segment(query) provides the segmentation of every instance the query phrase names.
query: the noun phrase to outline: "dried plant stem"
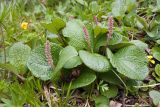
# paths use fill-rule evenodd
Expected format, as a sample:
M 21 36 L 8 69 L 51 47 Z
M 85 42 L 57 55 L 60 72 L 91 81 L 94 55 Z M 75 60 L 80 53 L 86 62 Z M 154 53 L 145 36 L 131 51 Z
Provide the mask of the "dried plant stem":
M 154 84 L 142 86 L 133 86 L 136 88 L 141 88 L 150 87 L 154 87 L 160 85 L 160 83 L 156 83 L 158 84 Z
M 150 107 L 150 105 L 137 105 L 140 107 Z M 134 105 L 125 105 L 125 107 L 134 107 Z
M 90 107 L 90 105 L 88 100 L 87 98 L 86 103 L 84 107 Z
M 15 73 L 16 76 L 23 81 L 27 80 L 26 79 L 20 75 Z
M 48 90 L 47 86 L 44 86 L 44 95 L 47 101 L 48 107 L 52 107 L 51 103 L 50 94 Z

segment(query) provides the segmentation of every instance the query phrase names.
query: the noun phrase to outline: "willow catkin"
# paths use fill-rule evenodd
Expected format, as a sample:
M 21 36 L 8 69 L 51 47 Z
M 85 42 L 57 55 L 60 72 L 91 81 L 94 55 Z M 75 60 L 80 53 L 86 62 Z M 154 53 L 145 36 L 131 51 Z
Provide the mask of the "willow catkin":
M 98 23 L 98 19 L 95 15 L 93 18 L 96 25 L 98 25 L 99 21 Z
M 84 25 L 83 30 L 83 31 L 85 35 L 85 39 L 88 45 L 88 46 L 90 50 L 90 45 L 91 47 L 90 42 L 89 34 L 86 27 Z
M 45 51 L 44 49 L 45 53 L 46 59 L 48 63 L 48 65 L 51 65 L 49 66 L 54 67 L 53 62 L 52 56 L 51 53 L 51 47 L 49 41 L 47 40 L 45 44 Z
M 114 21 L 112 16 L 109 16 L 108 19 L 108 38 L 112 38 L 111 37 L 113 33 L 113 27 Z

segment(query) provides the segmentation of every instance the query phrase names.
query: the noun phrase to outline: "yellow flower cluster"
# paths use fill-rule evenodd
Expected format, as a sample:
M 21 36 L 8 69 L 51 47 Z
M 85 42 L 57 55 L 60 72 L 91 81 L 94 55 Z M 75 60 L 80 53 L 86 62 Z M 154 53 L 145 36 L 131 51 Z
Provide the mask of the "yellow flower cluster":
M 26 22 L 22 22 L 21 24 L 21 28 L 26 30 L 28 27 L 28 23 Z
M 150 56 L 147 56 L 149 62 L 153 64 L 155 64 L 155 60 L 153 60 L 153 56 L 149 55 Z

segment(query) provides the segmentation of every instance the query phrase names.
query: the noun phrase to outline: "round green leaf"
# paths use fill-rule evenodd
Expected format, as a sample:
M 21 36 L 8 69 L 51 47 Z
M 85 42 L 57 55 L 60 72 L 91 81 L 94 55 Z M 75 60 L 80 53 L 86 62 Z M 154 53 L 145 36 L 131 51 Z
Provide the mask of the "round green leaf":
M 152 99 L 155 106 L 159 106 L 158 105 L 160 102 L 160 92 L 155 90 L 153 90 L 149 92 L 149 94 Z
M 93 14 L 95 14 L 99 11 L 100 7 L 97 2 L 98 1 L 92 1 L 89 5 L 89 9 L 91 10 Z
M 82 62 L 79 56 L 74 56 L 76 57 L 73 57 L 67 61 L 63 67 L 65 68 L 69 68 L 67 69 L 72 68 L 77 67 L 77 66 L 82 64 Z
M 107 45 L 107 41 L 106 34 L 105 35 L 101 35 L 96 38 L 95 49 L 97 51 L 99 51 L 99 48 L 102 46 L 106 46 Z
M 154 58 L 156 58 L 159 62 L 160 60 L 160 48 L 158 47 L 153 47 L 151 50 L 152 53 Z
M 79 50 L 79 55 L 84 64 L 91 69 L 97 72 L 106 72 L 110 70 L 111 68 L 111 66 L 107 58 L 101 55 L 94 53 L 90 53 L 86 51 L 81 50 L 80 52 Z
M 112 65 L 116 68 L 117 68 L 117 71 L 122 74 L 132 79 L 141 80 L 143 80 L 148 74 L 147 60 L 146 55 L 142 50 L 137 47 L 133 45 L 134 46 L 128 46 L 119 50 L 119 51 L 114 54 L 112 54 L 112 53 L 108 48 L 107 50 L 107 54 L 109 58 Z
M 74 47 L 79 50 L 79 49 L 83 49 L 87 47 L 86 45 L 87 45 L 84 36 L 85 38 L 85 35 L 83 31 L 83 26 L 84 26 L 82 22 L 78 20 L 72 20 L 68 22 L 67 22 L 66 26 L 63 30 L 63 36 L 69 38 L 69 45 L 73 46 Z
M 65 27 L 65 22 L 60 18 L 55 18 L 52 23 L 46 24 L 47 23 L 42 23 L 43 26 L 50 32 L 54 34 L 58 34 L 58 31 L 64 27 Z
M 31 50 L 31 48 L 27 45 L 26 45 L 21 42 L 19 42 L 14 44 L 10 47 L 9 52 L 9 62 L 13 65 L 17 67 L 19 67 L 23 65 L 26 65 L 26 62 L 30 54 Z
M 157 64 L 155 68 L 156 75 L 157 74 L 160 78 L 160 64 Z
M 98 95 L 100 96 L 96 96 L 95 101 L 95 107 L 109 107 L 109 98 L 105 97 L 106 96 Z
M 132 43 L 141 49 L 144 50 L 149 47 L 148 46 L 146 43 L 145 43 L 139 40 L 132 40 L 131 43 Z
M 115 75 L 116 74 L 111 71 L 107 71 L 109 72 L 100 73 L 98 76 L 99 78 L 106 82 L 116 85 L 120 85 L 121 83 L 120 79 Z
M 74 89 L 86 86 L 90 84 L 95 81 L 96 77 L 95 73 L 89 70 L 85 70 L 83 71 L 82 71 L 80 75 L 76 80 L 72 81 L 71 87 L 69 88 Z M 65 86 L 67 87 L 70 85 L 68 84 Z
M 68 46 L 63 49 L 62 50 L 59 55 L 59 60 L 54 70 L 52 76 L 53 74 L 53 80 L 56 81 L 59 79 L 61 72 L 60 71 L 64 65 L 65 65 L 67 61 L 71 60 L 73 57 L 78 56 L 78 53 L 75 48 L 71 46 Z
M 100 90 L 100 91 L 102 95 L 108 97 L 106 98 L 111 98 L 116 96 L 118 93 L 118 88 L 116 86 L 112 85 L 108 87 L 110 88 L 109 89 L 104 91 Z
M 44 46 L 40 46 L 38 47 L 32 51 L 27 63 L 27 65 L 30 70 L 34 76 L 39 78 L 43 80 L 47 80 L 51 79 L 52 75 L 52 71 L 53 71 L 50 65 L 48 65 L 45 54 L 44 50 Z M 63 48 L 61 47 L 60 46 L 56 44 L 52 44 L 51 51 L 54 64 L 56 64 L 56 63 L 58 59 L 57 59 L 61 49 Z
M 112 50 L 117 50 L 123 48 L 127 46 L 133 45 L 133 43 L 129 42 L 122 42 L 114 45 L 110 45 L 109 48 Z
M 156 43 L 159 44 L 160 44 L 160 40 L 157 40 Z
M 155 26 L 155 27 L 150 30 L 152 31 L 150 31 L 145 32 L 149 35 L 148 36 L 155 40 L 160 39 L 160 26 Z
M 121 34 L 117 33 L 114 32 L 112 35 L 113 36 L 109 39 L 108 44 L 109 45 L 114 45 L 120 43 L 122 41 L 122 37 L 123 37 Z
M 124 5 L 125 5 L 125 2 L 122 0 L 115 0 L 115 2 L 113 2 L 112 7 L 112 12 L 113 16 L 118 17 L 123 17 L 125 13 L 126 9 Z
M 94 34 L 96 38 L 101 32 L 101 29 L 103 29 L 99 26 L 95 26 L 94 30 Z

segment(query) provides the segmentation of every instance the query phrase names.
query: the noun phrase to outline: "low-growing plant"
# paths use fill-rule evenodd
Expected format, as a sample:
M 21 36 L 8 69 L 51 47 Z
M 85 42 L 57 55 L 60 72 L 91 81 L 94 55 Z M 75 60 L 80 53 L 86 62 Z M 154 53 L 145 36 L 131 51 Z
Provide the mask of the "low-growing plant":
M 89 100 L 95 102 L 95 107 L 109 107 L 109 101 L 120 93 L 118 91 L 124 91 L 124 96 L 130 94 L 135 96 L 139 94 L 139 87 L 143 92 L 150 90 L 149 94 L 156 106 L 159 104 L 159 92 L 152 90 L 149 87 L 157 86 L 156 82 L 153 86 L 148 83 L 141 82 L 148 77 L 155 78 L 156 81 L 160 82 L 160 75 L 159 64 L 157 64 L 160 60 L 159 35 L 159 18 L 151 12 L 158 13 L 159 5 L 160 5 L 159 0 L 157 0 L 157 3 L 149 2 L 145 3 L 141 1 L 131 0 L 99 1 L 68 0 L 64 3 L 60 2 L 54 9 L 57 10 L 53 12 L 51 0 L 38 2 L 34 0 L 32 0 L 30 9 L 26 8 L 29 4 L 29 1 L 24 2 L 18 1 L 17 5 L 14 1 L 11 5 L 9 9 L 3 9 L 7 7 L 0 7 L 0 25 L 2 43 L 0 45 L 2 48 L 3 52 L 0 57 L 0 69 L 3 73 L 2 79 L 12 79 L 8 81 L 0 80 L 0 100 L 5 107 L 14 107 L 29 106 L 38 107 L 47 106 L 68 107 L 77 105 L 72 98 L 71 98 L 76 89 L 83 89 L 86 95 L 82 96 L 86 99 L 86 106 Z M 16 23 L 16 18 L 24 16 L 27 17 L 17 22 L 19 26 L 10 25 L 6 26 L 10 21 Z M 149 67 L 154 67 L 155 62 L 156 64 L 151 76 L 150 74 Z M 7 23 L 5 17 L 11 17 Z M 15 11 L 20 9 L 19 14 L 15 14 Z M 137 8 L 140 6 L 145 7 L 144 12 L 142 8 Z M 146 9 L 146 5 L 152 5 Z M 3 5 L 8 2 L 3 1 Z M 153 9 L 154 4 L 157 9 Z M 31 15 L 31 20 L 27 19 Z M 93 93 L 97 90 L 97 94 Z M 151 40 L 154 44 L 150 43 Z M 19 6 L 18 4 L 24 4 Z

